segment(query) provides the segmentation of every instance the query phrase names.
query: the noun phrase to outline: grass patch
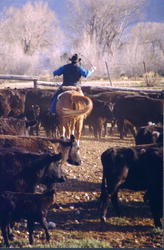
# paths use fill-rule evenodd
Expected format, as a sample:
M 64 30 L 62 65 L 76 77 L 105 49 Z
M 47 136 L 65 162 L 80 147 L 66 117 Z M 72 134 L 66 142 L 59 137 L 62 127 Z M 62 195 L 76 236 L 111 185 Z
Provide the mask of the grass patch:
M 110 220 L 111 224 L 116 225 L 122 226 L 129 225 L 130 224 L 127 218 L 128 217 L 114 217 L 110 218 Z
M 94 239 L 88 239 L 76 240 L 70 239 L 72 240 L 68 240 L 54 243 L 44 244 L 37 244 L 32 246 L 28 245 L 28 247 L 45 248 L 112 248 L 112 246 L 108 243 L 103 241 L 99 241 Z
M 28 243 L 28 239 L 27 241 L 21 239 L 18 241 L 19 240 L 10 241 L 11 247 L 14 248 L 112 248 L 112 247 L 108 242 L 96 240 L 97 239 L 64 239 L 55 241 L 48 243 L 45 242 L 45 241 L 41 243 L 34 242 L 33 246 Z M 4 243 L 2 243 L 1 242 L 0 247 L 5 247 Z

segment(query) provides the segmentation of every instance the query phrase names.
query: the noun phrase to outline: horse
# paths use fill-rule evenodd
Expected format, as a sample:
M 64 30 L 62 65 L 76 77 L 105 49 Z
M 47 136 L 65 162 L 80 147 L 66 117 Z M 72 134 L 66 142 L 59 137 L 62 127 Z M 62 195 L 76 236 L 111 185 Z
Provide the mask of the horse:
M 89 114 L 92 110 L 93 106 L 92 100 L 88 97 L 84 95 L 80 88 L 74 88 L 66 87 L 66 90 L 59 95 L 57 100 L 56 107 L 56 112 L 58 117 L 59 127 L 59 132 L 61 136 L 63 136 L 70 137 L 72 133 L 73 134 L 77 140 L 79 146 L 79 141 L 80 139 L 83 126 L 83 122 L 84 120 Z

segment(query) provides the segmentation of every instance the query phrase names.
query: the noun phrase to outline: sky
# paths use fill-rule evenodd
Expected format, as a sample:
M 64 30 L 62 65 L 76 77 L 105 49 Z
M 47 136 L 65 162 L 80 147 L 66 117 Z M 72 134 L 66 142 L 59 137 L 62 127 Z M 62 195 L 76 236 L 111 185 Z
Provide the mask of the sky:
M 146 0 L 146 7 L 144 11 L 145 17 L 145 21 L 150 22 L 164 22 L 164 0 Z M 61 23 L 63 18 L 67 13 L 67 4 L 68 0 L 41 0 L 43 1 L 48 2 L 49 7 L 53 10 L 55 11 L 61 21 Z M 0 12 L 5 7 L 13 6 L 20 7 L 24 4 L 30 0 L 0 0 Z M 31 0 L 31 2 L 35 2 L 40 1 L 40 0 Z M 94 0 L 97 1 L 99 0 Z M 77 0 L 73 0 L 75 1 Z M 139 1 L 141 0 L 137 0 Z

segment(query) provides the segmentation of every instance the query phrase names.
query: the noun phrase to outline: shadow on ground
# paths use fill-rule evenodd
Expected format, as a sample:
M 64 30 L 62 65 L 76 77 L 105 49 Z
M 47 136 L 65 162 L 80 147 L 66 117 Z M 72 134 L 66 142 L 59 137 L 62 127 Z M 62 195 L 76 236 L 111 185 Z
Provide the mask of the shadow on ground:
M 57 229 L 65 230 L 78 231 L 85 231 L 83 232 L 92 231 L 102 232 L 109 231 L 121 232 L 123 231 L 130 232 L 134 232 L 135 230 L 144 232 L 151 228 L 150 226 L 140 225 L 136 225 L 134 228 L 134 225 L 128 224 L 128 218 L 134 219 L 137 218 L 152 218 L 148 206 L 142 202 L 121 202 L 120 209 L 121 207 L 121 217 L 117 217 L 113 208 L 110 204 L 107 217 L 107 223 L 105 224 L 101 223 L 99 218 L 98 205 L 98 200 L 91 200 L 93 201 L 62 204 L 58 204 L 61 209 L 54 209 L 56 210 L 49 213 L 49 220 L 54 221 L 57 225 Z

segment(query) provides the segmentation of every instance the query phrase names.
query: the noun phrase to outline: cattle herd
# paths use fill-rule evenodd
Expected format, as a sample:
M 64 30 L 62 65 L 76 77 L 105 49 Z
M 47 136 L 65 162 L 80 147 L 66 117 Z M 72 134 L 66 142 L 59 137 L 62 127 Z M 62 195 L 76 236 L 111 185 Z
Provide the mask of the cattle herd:
M 48 210 L 55 202 L 55 183 L 59 182 L 63 182 L 67 180 L 66 176 L 62 169 L 63 164 L 66 162 L 73 165 L 80 165 L 81 161 L 76 138 L 72 135 L 68 138 L 61 138 L 58 129 L 58 120 L 56 116 L 49 111 L 54 90 L 30 89 L 13 89 L 7 88 L 0 90 L 0 225 L 5 245 L 9 248 L 13 236 L 11 229 L 16 221 L 23 219 L 27 219 L 27 226 L 29 233 L 29 243 L 33 244 L 33 236 L 34 222 L 39 222 L 41 226 L 45 231 L 47 242 L 50 238 L 48 228 L 48 224 L 46 219 Z M 122 140 L 129 132 L 133 135 L 137 146 L 129 147 L 115 147 L 107 149 L 101 156 L 103 179 L 102 177 L 101 192 L 99 199 L 98 213 L 102 222 L 106 222 L 106 216 L 110 199 L 117 214 L 120 215 L 121 213 L 118 203 L 118 192 L 120 188 L 125 188 L 137 191 L 143 190 L 145 193 L 144 200 L 149 203 L 154 222 L 155 227 L 163 227 L 161 222 L 163 207 L 163 92 L 157 93 L 155 91 L 149 93 L 141 92 L 135 93 L 131 92 L 107 90 L 90 87 L 82 87 L 83 93 L 93 101 L 93 108 L 91 112 L 85 120 L 84 125 L 83 134 L 86 134 L 86 127 L 100 141 L 102 136 L 115 133 L 116 129 Z M 43 185 L 45 189 L 43 193 L 37 193 L 36 189 L 39 185 Z

